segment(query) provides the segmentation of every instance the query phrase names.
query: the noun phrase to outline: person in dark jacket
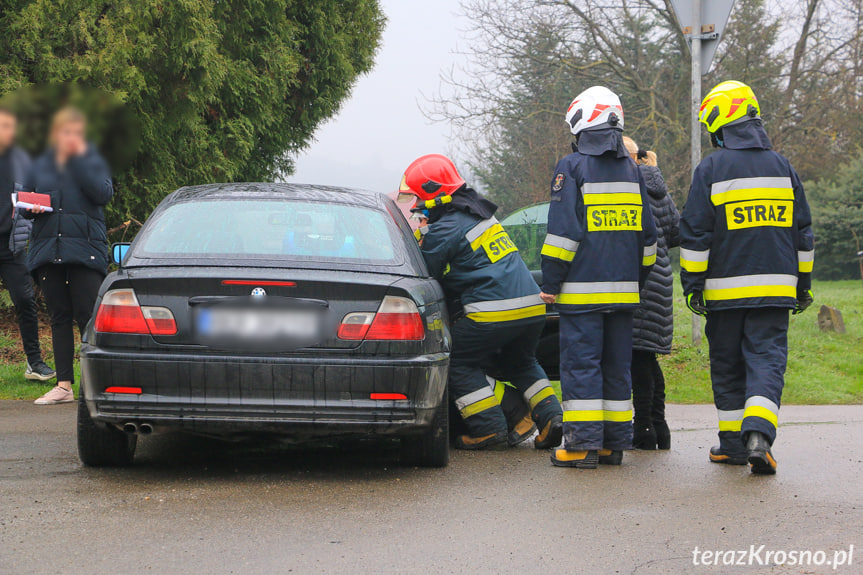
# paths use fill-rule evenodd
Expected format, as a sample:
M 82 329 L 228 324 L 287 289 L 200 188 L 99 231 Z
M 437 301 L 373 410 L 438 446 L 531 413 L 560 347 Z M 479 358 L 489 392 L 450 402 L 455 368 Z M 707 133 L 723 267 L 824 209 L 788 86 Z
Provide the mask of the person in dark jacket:
M 37 309 L 32 281 L 24 262 L 32 222 L 20 216 L 12 201 L 7 201 L 23 183 L 30 168 L 31 162 L 29 155 L 14 144 L 17 124 L 16 117 L 11 110 L 0 107 L 0 275 L 14 305 L 23 346 L 26 356 L 27 365 L 24 377 L 29 380 L 49 381 L 57 375 L 43 360 L 39 343 Z
M 51 212 L 37 206 L 26 215 L 34 220 L 27 263 L 28 269 L 36 278 L 42 290 L 51 317 L 53 342 L 58 381 L 57 386 L 36 401 L 36 405 L 49 405 L 74 401 L 73 391 L 74 323 L 82 333 L 90 319 L 101 283 L 107 273 L 108 247 L 103 207 L 111 200 L 113 190 L 108 166 L 92 145 L 88 145 L 85 140 L 86 120 L 81 112 L 72 108 L 64 108 L 55 114 L 51 127 L 50 148 L 34 162 L 25 183 L 25 188 L 51 196 Z
M 665 417 L 665 379 L 656 354 L 670 354 L 673 335 L 673 280 L 669 249 L 679 245 L 679 213 L 672 198 L 669 194 L 661 172 L 658 167 L 656 154 L 652 151 L 641 150 L 631 138 L 624 137 L 624 144 L 644 177 L 651 209 L 657 229 L 657 259 L 641 292 L 641 303 L 634 315 L 633 331 L 632 378 L 634 418 L 633 446 L 638 449 L 670 449 L 670 433 Z
M 456 448 L 470 450 L 508 448 L 507 421 L 499 400 L 486 377 L 485 367 L 491 359 L 498 357 L 500 376 L 517 388 L 529 405 L 540 433 L 533 445 L 539 449 L 556 446 L 562 437 L 562 412 L 560 404 L 535 354 L 545 322 L 546 307 L 539 295 L 539 289 L 509 236 L 494 216 L 497 206 L 468 187 L 450 159 L 436 153 L 419 158 L 406 169 L 399 192 L 415 194 L 418 198 L 416 209 L 427 209 L 429 224 L 421 249 L 430 275 L 441 282 L 449 301 L 459 300 L 461 307 L 452 326 L 452 344 L 449 389 L 468 432 L 456 438 Z

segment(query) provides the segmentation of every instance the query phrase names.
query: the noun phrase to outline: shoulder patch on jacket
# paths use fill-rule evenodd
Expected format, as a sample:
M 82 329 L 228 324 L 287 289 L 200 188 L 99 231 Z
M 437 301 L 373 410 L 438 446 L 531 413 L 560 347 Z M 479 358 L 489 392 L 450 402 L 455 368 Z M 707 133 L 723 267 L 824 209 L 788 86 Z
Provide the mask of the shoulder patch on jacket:
M 558 173 L 555 177 L 553 182 L 552 189 L 555 192 L 562 191 L 565 181 L 565 175 L 562 173 Z

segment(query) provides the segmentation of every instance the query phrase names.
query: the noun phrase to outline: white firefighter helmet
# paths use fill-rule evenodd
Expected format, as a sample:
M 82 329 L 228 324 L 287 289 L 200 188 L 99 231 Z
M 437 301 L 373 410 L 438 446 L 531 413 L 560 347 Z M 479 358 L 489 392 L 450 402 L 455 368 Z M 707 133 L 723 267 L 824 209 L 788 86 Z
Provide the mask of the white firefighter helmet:
M 603 127 L 615 127 L 622 130 L 624 125 L 624 119 L 622 106 L 619 97 L 607 88 L 600 86 L 593 86 L 584 91 L 575 98 L 568 109 L 566 115 L 566 121 L 574 135 L 578 135 L 582 131 L 595 129 Z

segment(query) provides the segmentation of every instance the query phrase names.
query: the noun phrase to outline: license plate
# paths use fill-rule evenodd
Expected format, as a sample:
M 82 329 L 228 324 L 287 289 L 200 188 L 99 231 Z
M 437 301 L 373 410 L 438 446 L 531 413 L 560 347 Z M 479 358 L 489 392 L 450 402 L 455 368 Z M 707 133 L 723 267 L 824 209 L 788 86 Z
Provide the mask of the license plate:
M 224 308 L 213 307 L 199 310 L 197 320 L 198 335 L 207 339 L 272 340 L 313 340 L 318 336 L 320 325 L 320 313 L 308 310 L 250 309 Z

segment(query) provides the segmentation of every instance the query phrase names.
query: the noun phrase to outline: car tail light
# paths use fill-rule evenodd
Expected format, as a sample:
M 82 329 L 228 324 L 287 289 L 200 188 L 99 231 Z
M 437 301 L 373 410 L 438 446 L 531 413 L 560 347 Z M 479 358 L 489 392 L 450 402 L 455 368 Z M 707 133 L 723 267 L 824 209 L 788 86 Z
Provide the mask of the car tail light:
M 375 316 L 374 312 L 359 312 L 349 314 L 343 319 L 339 327 L 338 334 L 339 338 L 345 340 L 363 340 L 370 327 Z
M 409 399 L 405 394 L 397 393 L 370 393 L 370 400 L 378 400 L 401 401 Z
M 177 326 L 173 314 L 168 308 L 162 307 L 143 306 L 141 309 L 149 330 L 152 335 L 173 335 L 177 333 Z
M 170 310 L 163 307 L 140 306 L 133 289 L 116 289 L 108 292 L 104 295 L 96 315 L 95 324 L 95 331 L 103 333 L 119 333 L 149 335 L 174 335 L 177 331 L 176 322 Z
M 138 395 L 142 394 L 142 388 L 138 387 L 111 386 L 105 389 L 105 393 L 128 394 Z
M 424 339 L 425 335 L 422 317 L 415 303 L 407 298 L 392 296 L 386 296 L 376 313 L 366 312 L 349 313 L 342 321 L 338 331 L 338 338 L 346 340 L 377 340 L 400 341 L 418 341 Z

